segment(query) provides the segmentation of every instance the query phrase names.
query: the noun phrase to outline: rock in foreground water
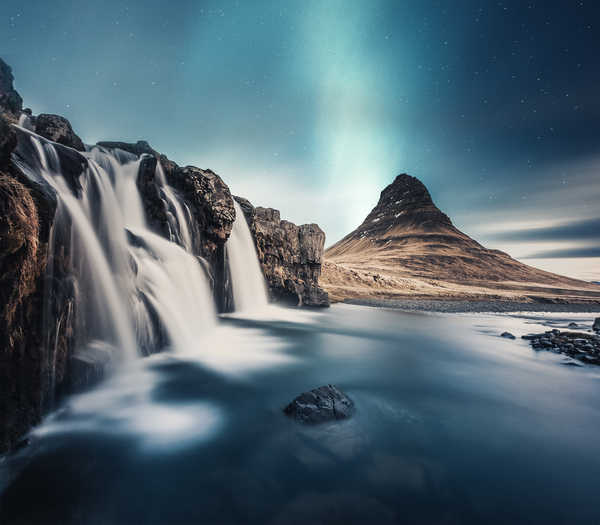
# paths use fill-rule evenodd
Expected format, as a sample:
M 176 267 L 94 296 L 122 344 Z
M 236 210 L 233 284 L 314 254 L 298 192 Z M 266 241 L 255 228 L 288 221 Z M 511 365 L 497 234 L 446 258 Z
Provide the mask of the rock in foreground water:
M 538 350 L 545 350 L 560 354 L 566 355 L 581 362 L 589 364 L 600 365 L 600 336 L 577 332 L 562 332 L 554 328 L 553 330 L 538 334 L 531 334 L 522 336 L 521 338 L 529 341 L 533 349 Z
M 512 333 L 508 332 L 503 332 L 501 335 L 501 337 L 510 339 L 514 339 L 516 338 Z
M 300 422 L 312 424 L 335 420 L 344 419 L 350 417 L 354 411 L 354 402 L 334 385 L 326 385 L 301 394 L 297 397 L 288 405 L 284 409 L 284 413 Z

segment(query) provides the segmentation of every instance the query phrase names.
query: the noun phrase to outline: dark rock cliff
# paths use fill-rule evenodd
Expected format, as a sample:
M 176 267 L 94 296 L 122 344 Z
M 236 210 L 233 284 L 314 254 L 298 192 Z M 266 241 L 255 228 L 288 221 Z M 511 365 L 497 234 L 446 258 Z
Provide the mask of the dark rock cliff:
M 280 211 L 271 208 L 255 207 L 245 198 L 235 197 L 243 211 L 255 241 L 258 255 L 268 286 L 270 295 L 273 300 L 292 302 L 301 306 L 329 306 L 328 294 L 319 285 L 319 281 L 325 238 L 325 234 L 316 223 L 298 226 L 288 221 L 280 219 Z
M 0 166 L 0 451 L 10 449 L 29 428 L 40 421 L 45 412 L 50 408 L 57 393 L 68 389 L 65 382 L 69 373 L 70 359 L 74 345 L 75 306 L 73 285 L 69 272 L 69 238 L 54 228 L 57 200 L 52 190 L 30 179 L 13 164 L 3 162 Z M 54 246 L 53 257 L 49 257 L 50 244 Z
M 39 422 L 44 414 L 52 405 L 56 394 L 66 389 L 74 338 L 75 313 L 74 308 L 74 292 L 68 270 L 68 253 L 69 239 L 54 229 L 54 220 L 57 209 L 56 195 L 49 186 L 23 172 L 11 158 L 17 159 L 25 153 L 20 147 L 28 147 L 30 141 L 19 141 L 18 132 L 9 124 L 17 122 L 22 108 L 22 100 L 13 87 L 11 69 L 0 58 L 0 451 L 10 450 L 27 430 Z M 64 146 L 57 151 L 67 179 L 75 190 L 84 161 L 77 152 Z M 53 257 L 49 257 L 49 244 L 54 245 Z

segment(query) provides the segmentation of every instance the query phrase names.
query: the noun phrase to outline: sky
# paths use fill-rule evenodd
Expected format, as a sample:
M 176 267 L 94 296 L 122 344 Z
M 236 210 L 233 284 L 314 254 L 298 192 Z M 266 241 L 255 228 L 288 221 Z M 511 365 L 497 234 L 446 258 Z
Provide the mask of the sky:
M 502 249 L 528 264 L 580 278 L 600 281 L 600 69 L 600 1 L 474 1 L 392 0 L 170 1 L 104 2 L 3 0 L 0 18 L 0 56 L 14 68 L 15 86 L 34 113 L 51 112 L 67 117 L 84 141 L 143 139 L 181 165 L 191 164 L 218 172 L 235 194 L 247 197 L 256 205 L 279 208 L 283 217 L 297 223 L 316 222 L 324 229 L 329 246 L 359 225 L 377 201 L 381 190 L 400 173 L 406 172 L 424 181 L 439 208 L 451 217 L 455 225 L 490 248 Z

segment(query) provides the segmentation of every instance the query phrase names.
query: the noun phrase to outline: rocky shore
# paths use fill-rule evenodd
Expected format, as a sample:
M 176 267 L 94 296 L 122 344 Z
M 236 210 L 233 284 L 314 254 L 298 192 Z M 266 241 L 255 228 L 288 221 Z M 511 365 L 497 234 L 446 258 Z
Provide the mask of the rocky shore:
M 352 299 L 343 301 L 346 304 L 384 308 L 390 308 L 407 311 L 450 313 L 506 313 L 521 312 L 596 313 L 600 312 L 600 302 L 574 303 L 527 302 L 500 300 L 493 301 L 487 300 L 474 300 L 470 301 L 462 299 L 452 300 L 406 299 L 389 301 L 389 300 Z
M 543 350 L 565 355 L 583 363 L 596 365 L 600 365 L 600 335 L 588 333 L 567 331 L 562 331 L 554 329 L 543 333 L 523 335 L 522 338 L 529 341 L 532 348 L 536 350 Z M 569 361 L 567 364 L 576 364 Z

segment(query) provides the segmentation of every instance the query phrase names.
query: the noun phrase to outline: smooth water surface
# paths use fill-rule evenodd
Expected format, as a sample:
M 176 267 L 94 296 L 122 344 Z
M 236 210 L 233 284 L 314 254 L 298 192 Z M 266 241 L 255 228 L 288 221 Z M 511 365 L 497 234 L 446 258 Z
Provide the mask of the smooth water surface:
M 600 430 L 600 372 L 597 368 L 563 366 L 561 355 L 533 352 L 525 341 L 499 338 L 507 328 L 517 336 L 551 326 L 564 327 L 570 321 L 590 323 L 592 315 L 535 316 L 411 314 L 388 310 L 340 305 L 321 312 L 274 309 L 263 319 L 223 318 L 216 329 L 187 353 L 165 353 L 137 361 L 93 391 L 69 399 L 33 433 L 30 445 L 2 463 L 3 489 L 0 523 L 88 524 L 261 523 L 599 523 L 600 456 L 595 452 Z M 355 401 L 358 410 L 351 420 L 316 426 L 302 426 L 282 415 L 282 407 L 301 392 L 328 383 L 335 383 Z

